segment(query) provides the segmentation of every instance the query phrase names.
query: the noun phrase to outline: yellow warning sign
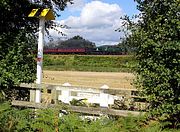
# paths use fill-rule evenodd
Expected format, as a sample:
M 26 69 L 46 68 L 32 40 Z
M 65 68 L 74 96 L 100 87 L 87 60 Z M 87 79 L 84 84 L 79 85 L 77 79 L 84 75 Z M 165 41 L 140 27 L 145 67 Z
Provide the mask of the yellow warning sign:
M 27 16 L 30 17 L 45 17 L 46 20 L 55 20 L 55 17 L 51 9 L 47 8 L 48 9 L 33 9 L 29 15 Z
M 29 15 L 27 16 L 30 17 L 34 17 L 38 10 L 39 9 L 33 9 Z

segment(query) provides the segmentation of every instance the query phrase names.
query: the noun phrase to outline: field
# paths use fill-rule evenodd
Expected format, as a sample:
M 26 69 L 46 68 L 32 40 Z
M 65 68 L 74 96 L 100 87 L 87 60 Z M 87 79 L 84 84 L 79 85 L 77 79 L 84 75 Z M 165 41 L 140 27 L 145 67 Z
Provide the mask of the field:
M 44 58 L 44 69 L 47 70 L 66 71 L 82 71 L 101 72 L 131 72 L 136 63 L 134 58 L 132 57 L 134 56 L 126 55 L 120 55 L 118 56 L 108 55 L 69 55 L 45 55 Z
M 43 82 L 48 83 L 58 84 L 62 84 L 67 82 L 74 86 L 81 86 L 99 88 L 104 85 L 108 85 L 111 88 L 117 88 L 130 89 L 134 87 L 130 84 L 133 82 L 134 76 L 131 72 L 135 64 L 135 60 L 133 56 L 127 55 L 120 55 L 118 56 L 108 55 L 58 55 L 45 55 L 44 58 L 44 70 L 45 68 Z
M 130 84 L 133 82 L 134 76 L 132 73 L 122 72 L 90 72 L 72 71 L 47 71 L 45 70 L 43 74 L 43 81 L 44 83 L 57 84 L 62 84 L 67 82 L 74 86 L 81 86 L 88 87 L 99 88 L 103 85 L 107 84 L 110 88 L 117 89 L 123 88 L 124 89 L 131 89 L 134 87 Z

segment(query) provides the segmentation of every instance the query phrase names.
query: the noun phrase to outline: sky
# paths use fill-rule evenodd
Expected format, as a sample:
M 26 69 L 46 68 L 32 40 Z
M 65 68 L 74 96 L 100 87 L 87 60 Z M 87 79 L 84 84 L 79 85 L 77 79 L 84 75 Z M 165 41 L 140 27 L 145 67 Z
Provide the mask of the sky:
M 134 14 L 138 14 L 138 10 L 136 8 L 136 3 L 132 0 L 74 0 L 74 4 L 68 4 L 67 8 L 64 11 L 60 12 L 60 17 L 56 18 L 56 22 L 60 23 L 58 24 L 66 25 L 71 28 L 66 29 L 62 28 L 57 28 L 57 30 L 62 32 L 66 34 L 66 36 L 62 36 L 59 34 L 54 30 L 50 30 L 50 34 L 56 39 L 58 38 L 63 39 L 68 39 L 74 36 L 79 35 L 83 37 L 83 38 L 93 42 L 98 46 L 103 45 L 111 45 L 118 44 L 120 40 L 120 37 L 124 34 L 115 31 L 116 29 L 121 27 L 121 22 L 120 17 L 121 17 L 127 14 L 128 16 L 132 16 Z

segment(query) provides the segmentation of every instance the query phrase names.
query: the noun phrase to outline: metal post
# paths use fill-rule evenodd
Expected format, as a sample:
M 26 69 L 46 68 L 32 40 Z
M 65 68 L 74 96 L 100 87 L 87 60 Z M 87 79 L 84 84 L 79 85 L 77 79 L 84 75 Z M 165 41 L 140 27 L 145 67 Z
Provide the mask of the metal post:
M 39 32 L 38 47 L 37 62 L 37 78 L 36 83 L 39 87 L 39 89 L 36 89 L 36 94 L 35 101 L 36 103 L 40 103 L 41 101 L 41 89 L 42 77 L 43 61 L 43 53 L 44 39 L 44 35 L 45 21 L 45 17 L 40 17 L 39 24 Z

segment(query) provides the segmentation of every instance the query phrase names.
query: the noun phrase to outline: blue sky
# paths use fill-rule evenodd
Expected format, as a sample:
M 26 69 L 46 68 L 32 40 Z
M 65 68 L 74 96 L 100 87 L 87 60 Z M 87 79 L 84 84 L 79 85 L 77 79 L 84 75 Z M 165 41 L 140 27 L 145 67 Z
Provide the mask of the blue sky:
M 124 13 L 130 16 L 134 15 L 132 14 L 137 14 L 138 12 L 138 10 L 136 8 L 136 2 L 133 1 L 135 0 L 98 0 L 106 3 L 115 4 L 117 4 L 123 9 Z M 59 20 L 66 19 L 67 17 L 71 15 L 75 16 L 79 16 L 80 15 L 80 11 L 76 11 L 72 12 L 67 9 L 69 8 L 66 8 L 65 11 L 64 11 L 60 13 L 62 15 L 58 18 L 56 19 Z M 93 1 L 94 0 L 84 0 L 85 4 L 86 3 Z
M 64 11 L 60 13 L 61 15 L 60 17 L 55 20 L 59 22 L 59 23 L 71 27 L 70 29 L 57 29 L 63 32 L 67 35 L 66 38 L 70 38 L 76 35 L 80 35 L 86 39 L 87 39 L 96 43 L 96 45 L 103 45 L 108 44 L 112 45 L 114 44 L 118 44 L 120 37 L 124 34 L 117 32 L 114 30 L 120 27 L 121 27 L 121 22 L 122 22 L 119 18 L 126 14 L 130 16 L 134 14 L 138 14 L 138 10 L 136 8 L 136 3 L 132 0 L 74 0 L 74 4 L 72 5 L 68 5 L 68 6 Z M 54 31 L 50 31 L 50 32 L 54 38 L 62 38 L 62 36 L 61 36 Z
M 100 0 L 100 1 L 108 3 L 114 4 L 114 3 L 119 5 L 127 15 L 132 15 L 138 13 L 138 10 L 136 8 L 136 2 L 133 1 L 135 0 Z M 91 1 L 93 0 L 89 0 L 87 1 Z

